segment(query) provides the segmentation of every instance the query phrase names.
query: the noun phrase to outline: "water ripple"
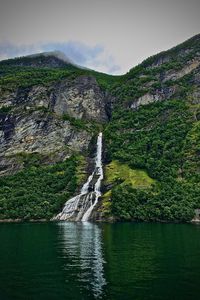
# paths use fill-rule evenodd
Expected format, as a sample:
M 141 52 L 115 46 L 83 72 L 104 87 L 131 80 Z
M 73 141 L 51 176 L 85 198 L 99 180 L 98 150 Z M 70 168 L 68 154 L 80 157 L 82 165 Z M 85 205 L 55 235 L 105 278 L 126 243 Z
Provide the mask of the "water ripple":
M 93 296 L 97 299 L 102 299 L 103 293 L 106 283 L 104 272 L 104 267 L 105 261 L 103 257 L 102 248 L 102 235 L 101 228 L 96 224 L 91 223 L 87 222 L 81 223 L 67 223 L 58 223 L 59 229 L 59 244 L 58 248 L 62 253 L 61 255 L 62 259 L 67 259 L 64 262 L 63 269 L 68 271 L 71 270 L 72 274 L 76 275 L 78 281 L 83 284 L 86 288 L 92 290 Z M 85 286 L 85 282 L 89 285 Z M 79 269 L 79 272 L 76 271 Z

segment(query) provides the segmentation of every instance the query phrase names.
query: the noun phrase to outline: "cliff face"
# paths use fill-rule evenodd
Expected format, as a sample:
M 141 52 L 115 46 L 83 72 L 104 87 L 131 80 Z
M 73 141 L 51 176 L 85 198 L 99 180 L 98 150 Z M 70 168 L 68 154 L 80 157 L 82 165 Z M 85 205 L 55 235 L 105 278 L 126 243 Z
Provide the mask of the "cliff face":
M 0 174 L 10 174 L 14 170 L 21 168 L 17 161 L 16 156 L 21 153 L 39 153 L 47 156 L 54 153 L 61 159 L 63 159 L 75 152 L 87 153 L 91 139 L 95 133 L 95 129 L 91 122 L 100 123 L 107 122 L 108 118 L 106 111 L 107 100 L 105 92 L 98 85 L 94 77 L 90 76 L 80 76 L 72 80 L 65 79 L 48 85 L 49 86 L 39 85 L 26 88 L 19 87 L 12 91 L 6 90 L 1 91 L 0 106 L 1 104 L 0 115 L 0 140 L 1 144 L 0 151 Z M 76 119 L 82 120 L 84 126 L 76 126 Z
M 48 86 L 38 85 L 26 88 L 18 88 L 12 91 L 6 90 L 0 90 L 1 95 L 0 102 L 0 108 L 6 107 L 12 109 L 18 110 L 22 115 L 25 109 L 25 111 L 35 110 L 44 108 L 50 112 L 54 113 L 58 116 L 62 116 L 65 114 L 77 119 L 82 119 L 86 121 L 106 122 L 108 118 L 106 111 L 106 106 L 107 100 L 105 92 L 98 85 L 94 77 L 90 76 L 81 76 L 71 80 L 65 79 Z
M 63 81 L 57 85 L 51 95 L 53 108 L 52 108 L 55 113 L 59 115 L 62 115 L 66 113 L 73 117 L 77 119 L 82 119 L 102 123 L 107 121 L 108 117 L 106 113 L 106 106 L 107 100 L 105 96 L 105 92 L 102 91 L 98 85 L 94 77 L 82 76 L 77 78 L 71 82 L 67 81 Z

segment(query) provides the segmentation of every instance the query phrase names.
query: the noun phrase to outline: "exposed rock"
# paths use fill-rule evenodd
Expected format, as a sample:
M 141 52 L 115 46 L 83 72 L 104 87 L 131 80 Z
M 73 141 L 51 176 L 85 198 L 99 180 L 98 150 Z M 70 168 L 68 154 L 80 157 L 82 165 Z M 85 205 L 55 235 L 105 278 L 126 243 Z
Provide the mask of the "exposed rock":
M 88 76 L 81 76 L 77 78 L 72 82 L 66 80 L 61 82 L 57 87 L 54 92 L 55 97 L 54 102 L 55 102 L 53 110 L 58 114 L 62 115 L 65 113 L 69 114 L 69 115 L 78 119 L 95 120 L 93 121 L 99 122 L 106 121 L 108 118 L 106 111 L 106 103 L 107 101 L 105 93 L 101 90 L 96 81 L 94 77 Z
M 88 132 L 84 131 L 77 131 L 70 125 L 68 121 L 58 120 L 48 115 L 38 112 L 33 112 L 32 114 L 23 116 L 8 116 L 6 122 L 4 119 L 3 126 L 3 134 L 1 134 L 1 151 L 2 147 L 5 155 L 13 155 L 17 153 L 24 152 L 31 153 L 36 151 L 36 152 L 45 154 L 46 153 L 57 151 L 62 148 L 66 145 L 70 145 L 71 150 L 76 151 L 82 151 L 86 150 L 90 139 Z
M 149 93 L 146 94 L 135 101 L 131 104 L 131 108 L 134 109 L 135 109 L 142 105 L 146 105 L 153 102 L 158 101 L 158 98 L 156 101 L 156 97 L 153 95 Z
M 78 131 L 67 121 L 57 119 L 50 115 L 36 111 L 31 114 L 0 116 L 1 125 L 0 138 L 1 147 L 0 148 L 0 162 L 1 170 L 0 174 L 4 174 L 12 169 L 14 170 L 21 168 L 13 157 L 21 153 L 39 153 L 43 155 L 48 155 L 56 152 L 61 154 L 64 152 L 70 154 L 73 152 L 83 152 L 87 151 L 92 135 L 84 130 Z
M 109 118 L 111 102 L 111 98 L 107 93 L 103 92 L 93 77 L 89 76 L 81 76 L 73 80 L 67 79 L 52 84 L 48 86 L 39 85 L 27 88 L 19 88 L 13 91 L 0 91 L 0 107 L 10 107 L 11 111 L 7 113 L 5 112 L 0 113 L 0 174 L 9 174 L 23 167 L 14 157 L 20 153 L 39 153 L 43 155 L 48 155 L 55 152 L 59 155 L 60 159 L 64 159 L 65 155 L 69 155 L 74 152 L 87 152 L 93 135 L 82 128 L 78 130 L 67 121 L 62 119 L 62 115 L 66 115 L 79 119 L 84 119 L 84 121 L 106 122 Z
M 194 84 L 200 85 L 200 67 L 199 70 L 197 70 L 196 74 L 194 76 Z
M 6 175 L 10 175 L 17 172 L 23 168 L 23 164 L 15 157 L 5 157 L 2 152 L 0 158 L 0 176 Z
M 188 97 L 191 103 L 194 104 L 200 104 L 200 87 L 198 88 L 197 88 L 191 93 L 190 93 Z
M 155 102 L 170 99 L 179 90 L 178 85 L 168 86 L 167 87 L 164 83 L 170 80 L 174 81 L 179 79 L 190 73 L 195 70 L 194 74 L 193 75 L 193 87 L 196 83 L 197 87 L 188 97 L 193 104 L 198 104 L 200 101 L 200 92 L 198 87 L 200 82 L 199 72 L 198 72 L 200 64 L 200 60 L 196 58 L 196 60 L 191 61 L 185 66 L 180 70 L 178 70 L 170 69 L 169 71 L 158 73 L 157 78 L 161 82 L 163 87 L 154 90 L 145 94 L 137 99 L 134 99 L 130 105 L 131 109 L 137 109 L 139 106 L 144 105 Z M 145 88 L 147 88 L 153 84 L 155 82 L 151 81 L 146 84 L 144 84 Z
M 29 92 L 27 97 L 27 101 L 36 107 L 43 107 L 48 108 L 49 104 L 48 90 L 47 87 L 43 86 L 34 86 Z
M 151 64 L 150 68 L 155 68 L 161 66 L 161 65 L 170 61 L 170 57 L 166 55 L 162 55 L 164 56 L 159 57 Z
M 138 99 L 133 101 L 130 107 L 133 109 L 137 109 L 138 107 L 142 105 L 146 105 L 154 102 L 161 101 L 168 99 L 169 99 L 174 95 L 176 91 L 176 87 L 175 86 L 173 87 L 167 87 L 159 89 L 156 89 L 153 94 L 148 93 L 139 98 Z
M 5 107 L 9 107 L 13 105 L 13 102 L 16 97 L 17 93 L 17 90 L 13 91 L 7 90 L 2 90 L 0 87 L 0 108 Z
M 173 70 L 167 71 L 164 75 L 163 83 L 169 80 L 176 80 L 183 77 L 184 76 L 190 73 L 197 68 L 200 64 L 200 60 L 194 60 L 190 62 L 180 70 L 177 71 Z
M 73 80 L 66 79 L 47 87 L 40 85 L 29 88 L 18 88 L 15 92 L 4 91 L 0 99 L 0 107 L 14 106 L 19 108 L 20 107 L 27 110 L 43 107 L 52 111 L 59 115 L 63 115 L 66 114 L 77 119 L 92 120 L 99 122 L 104 122 L 108 120 L 107 109 L 109 96 L 105 92 L 101 90 L 94 77 L 90 76 L 80 76 Z

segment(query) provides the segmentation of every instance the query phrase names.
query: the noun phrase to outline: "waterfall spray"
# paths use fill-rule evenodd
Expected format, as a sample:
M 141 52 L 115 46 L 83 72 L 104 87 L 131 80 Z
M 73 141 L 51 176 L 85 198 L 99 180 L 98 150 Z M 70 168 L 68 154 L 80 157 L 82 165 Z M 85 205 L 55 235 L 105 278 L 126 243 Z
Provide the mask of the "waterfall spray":
M 53 218 L 53 220 L 84 221 L 88 221 L 94 208 L 96 205 L 101 194 L 101 182 L 103 178 L 102 152 L 102 133 L 100 132 L 97 139 L 97 146 L 95 162 L 95 167 L 93 173 L 88 177 L 87 181 L 83 186 L 79 195 L 76 196 L 67 201 L 62 211 L 58 215 Z M 89 191 L 91 182 L 95 182 L 93 191 Z
M 89 218 L 93 209 L 97 203 L 99 198 L 101 195 L 101 182 L 103 178 L 103 174 L 102 157 L 102 133 L 100 133 L 97 140 L 97 150 L 96 159 L 95 164 L 96 162 L 95 169 L 96 173 L 98 176 L 98 178 L 95 184 L 94 190 L 95 196 L 95 200 L 84 214 L 82 218 L 82 221 L 87 221 Z

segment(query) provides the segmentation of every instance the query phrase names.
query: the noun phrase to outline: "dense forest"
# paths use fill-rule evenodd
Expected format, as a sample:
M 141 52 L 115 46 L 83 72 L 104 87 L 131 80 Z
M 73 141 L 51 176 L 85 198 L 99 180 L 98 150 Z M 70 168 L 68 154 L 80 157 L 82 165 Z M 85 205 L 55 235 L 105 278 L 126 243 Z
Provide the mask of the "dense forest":
M 128 163 L 131 168 L 136 169 L 145 169 L 151 178 L 156 179 L 156 184 L 150 189 L 143 190 L 134 188 L 130 186 L 116 186 L 112 192 L 112 212 L 118 218 L 126 220 L 140 220 L 153 221 L 157 220 L 176 221 L 186 221 L 192 219 L 194 213 L 194 209 L 200 207 L 200 201 L 199 196 L 200 188 L 199 184 L 200 180 L 200 175 L 191 158 L 193 151 L 198 157 L 199 139 L 199 133 L 195 130 L 192 116 L 190 111 L 184 101 L 170 100 L 162 103 L 151 104 L 141 108 L 136 112 L 116 110 L 112 120 L 106 129 L 105 134 L 109 160 L 116 159 L 124 163 Z
M 14 175 L 0 178 L 1 195 L 0 196 L 0 219 L 21 219 L 26 220 L 49 219 L 62 208 L 64 202 L 73 195 L 76 189 L 78 179 L 76 175 L 76 170 L 78 162 L 77 158 L 73 157 L 63 162 L 50 166 L 40 166 L 40 160 L 38 156 L 32 155 L 33 156 L 24 158 L 25 166 L 24 170 L 21 171 Z

